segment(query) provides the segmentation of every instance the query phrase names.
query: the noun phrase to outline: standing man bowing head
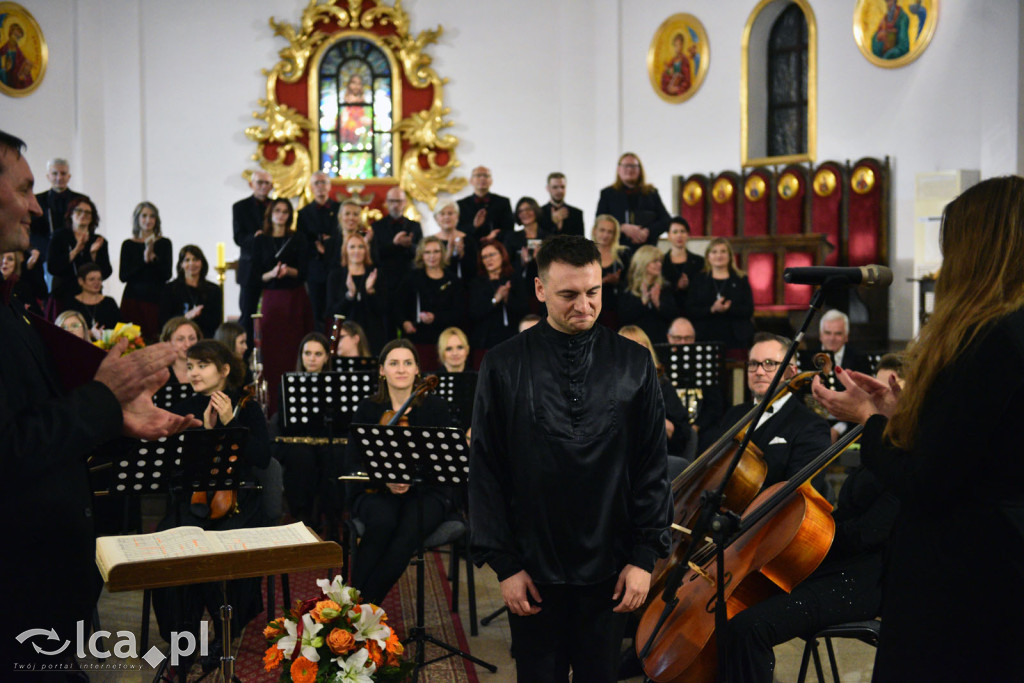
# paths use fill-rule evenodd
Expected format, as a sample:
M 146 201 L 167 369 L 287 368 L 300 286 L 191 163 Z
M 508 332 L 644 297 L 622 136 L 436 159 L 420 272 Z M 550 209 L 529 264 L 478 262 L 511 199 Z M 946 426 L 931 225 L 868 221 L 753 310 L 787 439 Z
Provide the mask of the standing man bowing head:
M 546 320 L 488 351 L 480 370 L 473 419 L 469 488 L 473 553 L 477 562 L 489 564 L 496 573 L 508 608 L 519 682 L 567 681 L 570 667 L 576 681 L 614 681 L 626 614 L 644 604 L 655 559 L 668 553 L 671 516 L 663 406 L 656 370 L 646 349 L 602 326 L 594 326 L 601 308 L 601 266 L 598 248 L 584 237 L 563 235 L 547 239 L 537 255 L 536 295 L 548 307 Z

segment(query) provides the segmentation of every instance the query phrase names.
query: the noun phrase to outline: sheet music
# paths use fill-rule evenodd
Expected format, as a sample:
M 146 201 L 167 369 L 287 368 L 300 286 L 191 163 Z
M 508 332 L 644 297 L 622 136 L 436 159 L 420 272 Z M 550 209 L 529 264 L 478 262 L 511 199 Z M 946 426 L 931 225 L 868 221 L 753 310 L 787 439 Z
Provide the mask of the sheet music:
M 220 543 L 199 527 L 186 526 L 170 529 L 153 534 L 107 537 L 101 539 L 107 552 L 113 551 L 115 563 L 142 561 L 199 555 L 222 551 Z
M 215 537 L 224 551 L 252 550 L 254 549 L 294 545 L 317 542 L 316 539 L 302 522 L 297 522 L 290 525 L 228 530 L 215 532 L 208 532 L 208 534 Z

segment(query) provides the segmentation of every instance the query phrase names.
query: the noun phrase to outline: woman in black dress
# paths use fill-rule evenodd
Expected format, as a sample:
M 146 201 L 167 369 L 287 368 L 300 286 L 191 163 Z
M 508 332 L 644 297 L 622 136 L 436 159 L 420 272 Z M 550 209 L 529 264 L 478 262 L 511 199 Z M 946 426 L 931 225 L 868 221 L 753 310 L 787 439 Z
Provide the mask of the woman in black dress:
M 159 340 L 163 342 L 169 342 L 177 353 L 175 361 L 170 367 L 170 376 L 165 386 L 169 385 L 176 386 L 189 384 L 187 365 L 187 350 L 204 337 L 202 331 L 194 321 L 180 315 L 167 321 L 163 326 Z
M 102 294 L 103 282 L 101 270 L 96 264 L 87 263 L 78 268 L 79 293 L 64 303 L 64 310 L 76 310 L 83 314 L 86 320 L 88 328 L 95 339 L 99 339 L 101 333 L 105 330 L 113 330 L 118 322 L 136 322 L 134 321 L 125 321 L 114 299 Z
M 448 270 L 444 243 L 436 236 L 432 235 L 421 240 L 417 246 L 414 267 L 394 296 L 395 309 L 394 318 L 399 321 L 404 337 L 413 342 L 425 370 L 432 371 L 439 365 L 436 350 L 439 335 L 445 328 L 463 323 L 466 312 L 466 292 L 462 282 Z
M 612 185 L 601 190 L 596 215 L 608 214 L 617 219 L 621 226 L 621 243 L 632 252 L 644 244 L 656 245 L 662 232 L 667 228 L 670 217 L 655 187 L 646 183 L 641 162 L 635 154 L 626 152 L 618 160 L 616 179 Z
M 387 331 L 387 312 L 388 300 L 383 283 L 378 276 L 379 272 L 371 256 L 369 243 L 361 234 L 355 233 L 344 238 L 340 259 L 340 267 L 331 271 L 327 281 L 327 311 L 329 316 L 342 315 L 348 320 L 358 322 L 368 335 L 368 342 L 372 351 L 376 352 L 394 335 Z
M 546 315 L 546 307 L 536 298 L 534 284 L 537 273 L 535 253 L 548 234 L 540 225 L 541 210 L 536 200 L 531 197 L 523 197 L 516 202 L 515 215 L 516 223 L 522 226 L 522 230 L 508 231 L 503 238 L 503 242 L 509 254 L 516 276 L 521 280 L 522 290 L 526 296 L 528 312 L 542 316 Z
M 624 324 L 634 324 L 640 327 L 650 339 L 663 340 L 667 338 L 667 331 L 671 322 L 678 314 L 671 288 L 662 275 L 663 256 L 661 250 L 649 245 L 644 245 L 634 253 L 628 270 L 627 287 L 619 295 L 618 307 L 619 323 Z
M 672 289 L 678 311 L 686 311 L 686 299 L 691 284 L 702 271 L 704 267 L 704 258 L 688 250 L 687 246 L 690 233 L 689 223 L 683 217 L 677 216 L 671 219 L 668 230 L 668 239 L 671 245 L 670 249 L 665 255 L 663 261 L 663 276 Z
M 861 439 L 862 463 L 898 496 L 901 507 L 886 559 L 881 636 L 874 669 L 875 681 L 1015 681 L 1024 678 L 1024 569 L 1024 460 L 1020 456 L 1019 421 L 1024 412 L 1024 251 L 1024 178 L 1012 176 L 990 179 L 973 186 L 945 207 L 940 235 L 943 263 L 935 289 L 934 311 L 915 342 L 908 347 L 906 388 L 900 391 L 896 383 L 883 384 L 863 374 L 837 368 L 837 376 L 847 390 L 831 392 L 816 377 L 813 395 L 837 418 L 866 424 Z
M 605 214 L 596 216 L 590 239 L 597 245 L 601 257 L 602 277 L 602 308 L 598 318 L 598 322 L 612 329 L 619 329 L 618 309 L 618 298 L 620 291 L 624 290 L 627 284 L 625 280 L 626 270 L 629 263 L 629 250 L 620 243 L 620 228 L 618 220 L 610 215 Z
M 99 223 L 98 211 L 92 201 L 86 197 L 77 197 L 69 202 L 68 208 L 65 218 L 64 228 L 55 231 L 52 235 L 47 258 L 47 268 L 53 277 L 51 293 L 51 299 L 53 303 L 48 312 L 59 308 L 60 304 L 78 293 L 77 268 L 89 262 L 99 265 L 103 280 L 107 279 L 112 273 L 107 244 L 104 238 L 96 233 Z
M 468 282 L 475 277 L 478 265 L 477 253 L 478 245 L 475 238 L 457 228 L 460 212 L 459 205 L 455 201 L 449 200 L 440 203 L 435 210 L 434 217 L 440 231 L 436 235 L 442 242 L 445 247 L 448 266 L 454 276 L 461 280 L 468 287 Z
M 418 546 L 417 493 L 410 490 L 410 484 L 388 484 L 380 489 L 360 492 L 353 501 L 352 514 L 366 525 L 352 562 L 352 585 L 360 590 L 365 600 L 379 605 L 407 567 Z M 400 339 L 388 343 L 381 354 L 379 371 L 380 385 L 377 394 L 361 402 L 352 420 L 353 424 L 378 424 L 385 411 L 399 409 L 422 381 L 415 349 L 408 340 Z M 414 401 L 406 414 L 411 426 L 447 427 L 452 425 L 446 400 L 426 393 Z M 447 488 L 424 483 L 423 498 L 423 528 L 428 534 L 441 524 L 452 507 L 452 494 Z M 355 440 L 349 440 L 349 459 L 358 466 Z
M 474 368 L 478 367 L 484 353 L 489 349 L 516 334 L 520 318 L 527 313 L 527 304 L 522 282 L 515 274 L 505 247 L 498 240 L 484 240 L 480 244 L 478 276 L 470 283 L 469 312 L 473 325 L 470 337 L 474 350 Z
M 7 252 L 0 255 L 0 276 L 3 282 L 3 287 L 19 298 L 26 308 L 38 315 L 42 315 L 40 301 L 44 300 L 46 295 L 45 284 L 40 278 L 25 276 L 36 264 L 40 254 L 37 250 L 33 250 L 27 261 L 24 252 L 18 251 Z
M 173 258 L 172 246 L 170 240 L 162 236 L 161 222 L 158 210 L 154 204 L 143 201 L 136 206 L 133 213 L 132 237 L 122 243 L 119 266 L 119 279 L 126 284 L 121 303 L 121 309 L 125 317 L 141 327 L 144 338 L 148 341 L 155 340 L 160 331 L 160 300 L 164 284 L 171 278 Z
M 214 283 L 206 279 L 209 269 L 208 263 L 202 251 L 198 246 L 189 244 L 183 247 L 179 252 L 176 270 L 178 276 L 164 287 L 160 300 L 160 320 L 162 324 L 173 316 L 183 316 L 197 323 L 206 338 L 213 338 L 223 318 L 223 299 L 221 289 Z
M 751 344 L 754 331 L 752 320 L 754 309 L 752 292 L 748 278 L 735 264 L 735 257 L 730 243 L 724 238 L 714 238 L 709 244 L 705 252 L 704 271 L 692 282 L 687 299 L 687 316 L 695 327 L 698 342 L 716 341 L 723 343 L 726 357 L 743 360 Z

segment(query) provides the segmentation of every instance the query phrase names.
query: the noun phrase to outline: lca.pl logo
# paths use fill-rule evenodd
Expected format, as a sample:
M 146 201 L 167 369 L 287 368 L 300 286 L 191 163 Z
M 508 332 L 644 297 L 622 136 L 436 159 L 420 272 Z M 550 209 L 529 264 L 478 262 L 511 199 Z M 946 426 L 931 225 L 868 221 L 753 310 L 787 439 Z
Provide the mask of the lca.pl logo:
M 95 631 L 86 639 L 84 621 L 78 620 L 76 628 L 76 641 L 73 653 L 69 650 L 73 641 L 62 640 L 54 629 L 34 628 L 25 630 L 16 636 L 16 641 L 26 647 L 30 646 L 37 655 L 55 656 L 75 654 L 80 663 L 89 655 L 103 663 L 99 669 L 114 663 L 105 661 L 112 657 L 119 659 L 138 659 L 139 655 L 135 634 L 124 630 L 115 632 L 118 639 L 110 650 L 103 649 L 101 639 L 110 638 L 112 634 L 104 630 Z M 170 665 L 177 666 L 182 658 L 190 656 L 196 652 L 197 638 L 193 633 L 172 631 L 170 641 Z M 141 658 L 152 668 L 159 666 L 167 656 L 157 646 L 152 646 Z M 208 655 L 209 622 L 203 621 L 200 625 L 200 631 L 198 639 L 199 653 L 202 657 Z M 38 668 L 31 665 L 16 665 L 15 670 Z

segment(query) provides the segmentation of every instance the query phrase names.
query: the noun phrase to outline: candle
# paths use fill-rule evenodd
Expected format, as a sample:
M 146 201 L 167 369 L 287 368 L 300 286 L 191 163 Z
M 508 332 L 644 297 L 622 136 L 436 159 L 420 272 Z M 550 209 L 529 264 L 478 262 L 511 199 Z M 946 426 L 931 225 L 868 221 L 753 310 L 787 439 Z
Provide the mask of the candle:
M 216 246 L 217 251 L 216 264 L 217 269 L 225 269 L 225 242 L 218 242 Z

